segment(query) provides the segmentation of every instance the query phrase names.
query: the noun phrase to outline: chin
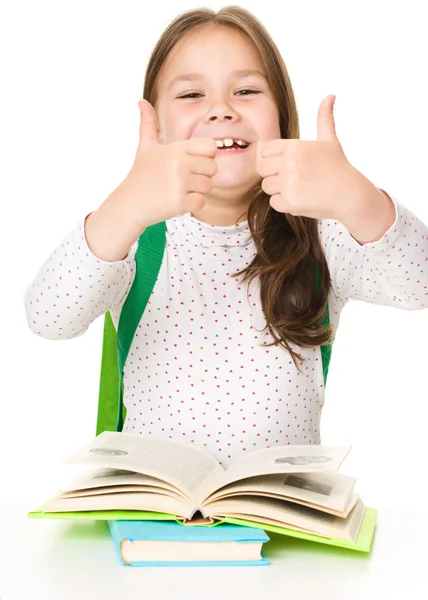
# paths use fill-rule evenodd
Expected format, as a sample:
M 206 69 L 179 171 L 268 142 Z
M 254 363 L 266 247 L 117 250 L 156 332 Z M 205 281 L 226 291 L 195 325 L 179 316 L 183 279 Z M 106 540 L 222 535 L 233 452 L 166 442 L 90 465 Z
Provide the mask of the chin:
M 213 180 L 214 189 L 224 192 L 236 190 L 241 193 L 245 193 L 254 187 L 260 179 L 259 176 L 253 174 L 244 176 L 239 176 L 235 173 L 217 173 Z

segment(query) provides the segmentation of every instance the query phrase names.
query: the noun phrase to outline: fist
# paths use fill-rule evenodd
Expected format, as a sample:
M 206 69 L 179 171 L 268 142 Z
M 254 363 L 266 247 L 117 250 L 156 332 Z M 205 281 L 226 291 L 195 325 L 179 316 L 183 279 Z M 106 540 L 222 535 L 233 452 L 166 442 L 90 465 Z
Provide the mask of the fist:
M 197 138 L 166 144 L 162 143 L 156 114 L 152 105 L 145 100 L 139 100 L 139 106 L 141 115 L 138 146 L 134 162 L 127 179 L 133 190 L 133 196 L 137 199 L 135 209 L 140 222 L 147 226 L 185 213 L 198 211 L 205 205 L 206 195 L 210 193 L 213 187 L 212 179 L 218 168 L 215 160 L 217 149 L 215 141 L 209 138 Z
M 320 104 L 317 122 L 317 141 L 305 141 L 297 139 L 278 139 L 259 144 L 258 151 L 257 170 L 262 179 L 262 188 L 270 197 L 270 204 L 276 211 L 314 218 L 340 219 L 345 206 L 359 182 L 359 176 L 363 177 L 348 161 L 337 137 L 333 113 L 334 96 L 329 96 Z

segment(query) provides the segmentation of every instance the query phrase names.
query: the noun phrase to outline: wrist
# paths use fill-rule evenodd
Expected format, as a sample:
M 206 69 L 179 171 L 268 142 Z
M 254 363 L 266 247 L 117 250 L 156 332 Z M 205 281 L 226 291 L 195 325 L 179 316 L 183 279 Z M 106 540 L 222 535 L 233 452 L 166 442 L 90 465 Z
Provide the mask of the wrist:
M 395 205 L 387 193 L 377 187 L 361 174 L 359 187 L 355 187 L 358 191 L 357 195 L 350 198 L 350 202 L 344 209 L 339 220 L 344 225 L 355 240 L 361 245 L 374 242 L 379 241 L 392 225 L 396 217 Z
M 88 216 L 85 221 L 85 236 L 89 248 L 96 257 L 105 262 L 116 262 L 124 260 L 127 256 L 131 247 L 145 228 L 137 223 L 134 216 L 135 212 L 132 208 L 132 201 L 126 186 L 123 181 L 95 211 Z

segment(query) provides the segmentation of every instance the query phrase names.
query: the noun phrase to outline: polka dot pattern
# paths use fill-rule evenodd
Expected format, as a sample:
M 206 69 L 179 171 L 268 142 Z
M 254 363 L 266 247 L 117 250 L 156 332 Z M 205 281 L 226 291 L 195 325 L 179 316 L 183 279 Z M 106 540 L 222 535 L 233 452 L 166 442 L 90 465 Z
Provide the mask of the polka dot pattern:
M 126 419 L 123 430 L 192 442 L 206 448 L 225 468 L 242 454 L 260 448 L 286 444 L 319 444 L 321 411 L 324 403 L 324 391 L 321 354 L 319 347 L 299 350 L 305 359 L 299 374 L 287 352 L 278 346 L 269 346 L 271 337 L 263 331 L 265 322 L 260 303 L 258 281 L 248 285 L 230 275 L 251 263 L 255 248 L 246 222 L 231 226 L 211 226 L 187 214 L 167 222 L 167 249 L 158 278 L 132 343 L 124 373 Z M 394 199 L 397 215 L 395 223 L 380 241 L 360 246 L 339 222 L 326 220 L 320 222 L 319 231 L 332 278 L 329 300 L 331 322 L 335 333 L 342 308 L 350 298 L 409 309 L 428 307 L 428 231 L 425 225 Z M 52 253 L 26 292 L 27 319 L 32 330 L 38 335 L 52 339 L 67 339 L 83 333 L 94 319 L 110 309 L 116 327 L 122 307 L 133 281 L 136 243 L 125 260 L 113 263 L 100 262 L 90 251 L 84 239 L 83 220 Z

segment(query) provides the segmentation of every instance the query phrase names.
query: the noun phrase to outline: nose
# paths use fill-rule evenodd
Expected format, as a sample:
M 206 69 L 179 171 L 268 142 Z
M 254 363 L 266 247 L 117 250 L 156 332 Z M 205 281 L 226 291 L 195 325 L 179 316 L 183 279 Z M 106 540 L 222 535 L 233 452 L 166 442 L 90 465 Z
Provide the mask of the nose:
M 217 120 L 222 121 L 230 121 L 234 120 L 234 116 L 231 114 L 229 114 L 230 110 L 228 113 L 224 113 L 220 111 L 215 111 L 214 114 L 210 114 L 208 118 L 208 120 L 212 122 Z
M 237 113 L 224 101 L 213 103 L 213 104 L 207 113 L 207 121 L 211 122 L 218 121 L 235 121 L 237 118 Z

